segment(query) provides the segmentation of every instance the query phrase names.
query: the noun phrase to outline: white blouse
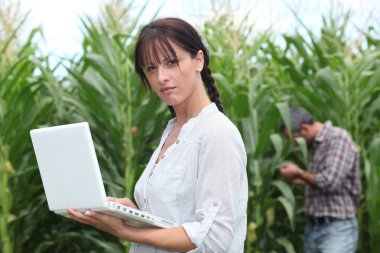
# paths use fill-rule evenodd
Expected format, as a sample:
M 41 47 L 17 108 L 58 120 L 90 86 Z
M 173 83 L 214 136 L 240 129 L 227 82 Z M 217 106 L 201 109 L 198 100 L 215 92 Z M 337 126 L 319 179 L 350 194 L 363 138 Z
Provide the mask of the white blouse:
M 226 252 L 239 253 L 244 251 L 244 242 L 246 235 L 248 188 L 246 169 L 246 153 L 240 133 L 232 122 L 222 113 L 218 110 L 216 105 L 213 103 L 203 108 L 196 118 L 191 118 L 187 123 L 183 125 L 176 142 L 166 150 L 158 164 L 155 164 L 161 149 L 175 122 L 175 118 L 170 120 L 163 134 L 159 145 L 153 154 L 135 188 L 135 199 L 140 209 L 173 221 L 181 225 L 197 248 L 189 252 L 214 252 L 221 253 Z M 130 253 L 163 253 L 168 251 L 157 249 L 147 245 L 132 243 Z

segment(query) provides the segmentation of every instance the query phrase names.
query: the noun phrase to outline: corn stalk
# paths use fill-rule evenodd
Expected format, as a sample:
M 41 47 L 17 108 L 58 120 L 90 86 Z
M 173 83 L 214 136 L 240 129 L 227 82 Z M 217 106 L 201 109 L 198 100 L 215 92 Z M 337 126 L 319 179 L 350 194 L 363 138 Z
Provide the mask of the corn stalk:
M 362 49 L 367 45 L 359 44 L 357 48 L 351 45 L 346 36 L 346 28 L 349 18 L 349 13 L 337 19 L 333 17 L 324 18 L 324 25 L 321 29 L 321 34 L 318 39 L 299 19 L 300 23 L 305 29 L 309 37 L 301 36 L 299 32 L 292 35 L 285 35 L 286 46 L 284 50 L 270 42 L 268 49 L 274 70 L 280 77 L 281 83 L 288 84 L 282 88 L 285 101 L 292 105 L 300 105 L 308 109 L 320 121 L 332 120 L 334 124 L 348 130 L 357 144 L 363 158 L 361 166 L 363 176 L 367 167 L 376 168 L 367 158 L 367 148 L 377 133 L 375 129 L 379 128 L 380 101 L 379 97 L 380 91 L 379 85 L 380 75 L 379 61 L 380 52 L 378 46 L 368 50 Z M 365 204 L 359 213 L 360 228 L 362 236 L 359 245 L 365 252 L 369 247 L 364 238 L 368 227 L 372 232 L 370 241 L 376 242 L 380 234 L 374 234 L 377 229 L 378 223 L 365 223 L 367 208 Z M 368 180 L 363 182 L 364 188 L 372 188 L 375 179 Z M 378 201 L 373 198 L 367 198 L 368 205 L 374 207 Z M 376 219 L 372 209 L 370 216 Z
M 9 178 L 14 172 L 11 164 L 8 159 L 9 148 L 2 143 L 0 138 L 0 211 L 0 233 L 2 249 L 2 252 L 7 253 L 12 253 L 12 244 L 10 232 L 8 228 L 12 216 L 10 212 L 11 208 L 12 200 L 9 187 Z
M 248 23 L 248 16 L 238 24 L 230 13 L 222 13 L 217 9 L 217 14 L 200 27 L 206 39 L 211 53 L 211 69 L 220 90 L 226 113 L 237 125 L 242 134 L 248 155 L 247 172 L 249 179 L 248 230 L 245 252 L 302 252 L 303 214 L 303 191 L 284 182 L 279 176 L 278 167 L 284 160 L 291 159 L 305 167 L 307 156 L 306 150 L 292 150 L 289 143 L 282 140 L 276 129 L 280 119 L 288 120 L 288 106 L 299 105 L 306 107 L 321 121 L 331 119 L 335 124 L 348 129 L 359 146 L 362 156 L 365 194 L 359 216 L 361 233 L 359 252 L 372 252 L 378 248 L 379 228 L 379 216 L 378 183 L 380 179 L 377 155 L 380 124 L 380 87 L 379 41 L 371 30 L 363 33 L 365 41 L 354 46 L 345 38 L 348 15 L 343 15 L 341 21 L 325 17 L 320 36 L 312 32 L 299 20 L 309 37 L 297 33 L 284 35 L 285 47 L 274 41 L 270 32 L 256 33 L 254 24 Z M 169 114 L 166 108 L 157 97 L 146 94 L 133 70 L 133 47 L 140 17 L 145 9 L 133 15 L 132 2 L 125 6 L 122 0 L 116 0 L 103 10 L 101 19 L 96 21 L 83 17 L 83 56 L 69 60 L 67 66 L 69 74 L 62 80 L 54 76 L 55 66 L 49 66 L 48 59 L 35 57 L 36 48 L 32 40 L 38 31 L 33 29 L 29 39 L 12 57 L 6 56 L 8 43 L 2 43 L 0 81 L 0 203 L 1 207 L 0 228 L 3 252 L 112 252 L 119 253 L 128 251 L 129 245 L 103 233 L 51 214 L 48 210 L 30 141 L 28 131 L 38 126 L 69 123 L 86 120 L 90 123 L 99 162 L 108 194 L 119 197 L 127 196 L 132 198 L 133 187 L 158 141 Z M 16 38 L 16 33 L 12 33 L 12 39 Z M 362 239 L 369 235 L 369 240 Z
M 138 18 L 130 19 L 131 4 L 124 7 L 120 1 L 114 1 L 119 8 L 109 6 L 105 8 L 100 25 L 88 18 L 83 19 L 85 49 L 82 63 L 76 67 L 69 70 L 75 95 L 66 99 L 75 109 L 74 117 L 79 120 L 89 121 L 95 143 L 104 181 L 109 195 L 133 199 L 133 188 L 136 180 L 139 176 L 148 158 L 147 154 L 152 151 L 152 141 L 156 141 L 165 123 L 163 119 L 168 118 L 169 112 L 157 97 L 150 97 L 149 93 L 143 87 L 134 71 L 133 52 Z M 126 23 L 121 26 L 118 22 L 114 22 L 117 15 L 122 15 Z M 121 242 L 125 247 L 125 252 L 129 251 L 129 242 Z M 141 8 L 139 18 L 145 8 Z
M 247 168 L 249 187 L 248 220 L 246 247 L 245 252 L 265 252 L 270 249 L 285 249 L 291 253 L 294 245 L 284 235 L 280 237 L 281 231 L 274 236 L 276 222 L 283 217 L 293 229 L 294 225 L 295 203 L 293 193 L 287 184 L 273 180 L 283 155 L 281 150 L 275 151 L 275 145 L 281 149 L 286 150 L 276 137 L 271 138 L 272 133 L 276 130 L 280 115 L 274 101 L 281 101 L 271 80 L 267 80 L 264 74 L 266 70 L 266 62 L 252 61 L 260 55 L 262 47 L 269 41 L 270 31 L 260 34 L 254 33 L 254 25 L 248 23 L 248 14 L 240 23 L 236 23 L 230 14 L 223 14 L 217 9 L 213 19 L 205 23 L 203 32 L 209 45 L 211 56 L 211 70 L 220 91 L 226 114 L 234 121 L 241 131 L 248 155 Z M 275 217 L 275 209 L 283 208 L 279 217 Z M 274 159 L 269 159 L 268 154 L 272 154 L 278 152 Z

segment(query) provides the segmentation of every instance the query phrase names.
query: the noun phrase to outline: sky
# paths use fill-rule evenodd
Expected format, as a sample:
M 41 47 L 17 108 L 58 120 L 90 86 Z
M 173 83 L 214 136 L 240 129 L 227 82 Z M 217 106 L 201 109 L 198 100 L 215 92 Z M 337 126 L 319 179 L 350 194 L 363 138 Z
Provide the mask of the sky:
M 274 30 L 283 33 L 294 31 L 294 27 L 298 24 L 290 10 L 289 6 L 295 9 L 300 18 L 311 28 L 316 29 L 321 26 L 321 13 L 326 14 L 330 7 L 339 5 L 342 9 L 351 9 L 356 26 L 364 26 L 369 22 L 374 22 L 380 25 L 380 1 L 376 0 L 239 0 L 229 0 L 229 4 L 234 7 L 234 15 L 238 18 L 244 16 L 249 9 L 250 12 L 249 16 L 254 24 L 256 30 L 264 30 L 272 26 Z M 23 11 L 32 10 L 26 26 L 23 31 L 27 34 L 34 27 L 41 26 L 44 33 L 44 39 L 39 42 L 41 50 L 45 53 L 58 57 L 71 57 L 75 54 L 79 54 L 81 49 L 82 35 L 80 25 L 80 17 L 86 15 L 95 18 L 99 13 L 100 6 L 106 0 L 20 0 Z M 161 5 L 161 10 L 158 16 L 171 16 L 180 17 L 194 24 L 196 24 L 210 17 L 211 1 L 191 0 L 147 0 L 148 4 L 143 16 L 142 20 L 147 22 L 159 8 Z M 137 10 L 146 1 L 135 1 Z M 214 0 L 219 3 L 222 0 Z

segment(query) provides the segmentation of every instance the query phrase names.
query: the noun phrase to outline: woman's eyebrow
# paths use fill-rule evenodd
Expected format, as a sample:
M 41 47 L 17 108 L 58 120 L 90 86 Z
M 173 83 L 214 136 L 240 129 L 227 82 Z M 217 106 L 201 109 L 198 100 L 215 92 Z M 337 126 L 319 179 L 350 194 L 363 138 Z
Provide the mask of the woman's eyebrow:
M 144 66 L 151 65 L 161 64 L 161 62 L 166 62 L 174 60 L 179 59 L 178 55 L 176 54 L 172 54 L 169 52 L 163 52 L 162 58 L 161 58 L 157 55 L 146 56 L 145 58 L 146 60 L 144 64 L 143 64 Z
M 163 61 L 169 61 L 174 60 L 180 58 L 176 55 L 167 55 L 169 56 L 165 56 L 163 59 Z

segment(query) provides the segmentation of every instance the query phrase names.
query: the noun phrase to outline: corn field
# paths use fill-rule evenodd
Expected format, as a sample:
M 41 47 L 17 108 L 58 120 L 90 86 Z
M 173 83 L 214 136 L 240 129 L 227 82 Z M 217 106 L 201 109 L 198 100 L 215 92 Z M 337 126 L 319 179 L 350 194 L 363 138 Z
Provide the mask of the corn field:
M 229 14 L 215 14 L 197 27 L 208 43 L 211 59 L 211 70 L 219 87 L 226 114 L 238 127 L 243 137 L 248 156 L 247 172 L 249 180 L 248 226 L 245 251 L 258 253 L 303 252 L 303 231 L 305 224 L 303 209 L 303 191 L 283 181 L 278 174 L 279 164 L 291 158 L 305 169 L 308 155 L 305 142 L 295 148 L 280 136 L 277 129 L 280 119 L 289 119 L 289 107 L 297 105 L 305 107 L 320 121 L 332 120 L 333 124 L 347 129 L 357 144 L 361 154 L 361 174 L 363 186 L 362 204 L 358 214 L 360 233 L 358 252 L 378 252 L 380 245 L 380 77 L 380 31 L 372 27 L 362 28 L 357 44 L 349 43 L 347 25 L 350 21 L 350 13 L 339 17 L 332 16 L 324 17 L 318 34 L 299 21 L 304 32 L 282 35 L 283 45 L 274 39 L 270 30 L 258 33 L 246 17 L 238 25 Z M 30 31 L 28 39 L 22 43 L 18 40 L 18 34 L 28 18 L 20 18 L 5 31 L 5 22 L 1 19 L 0 44 L 0 246 L 2 253 L 114 252 L 128 252 L 128 244 L 104 233 L 51 213 L 48 208 L 29 135 L 32 128 L 85 121 L 89 122 L 107 194 L 112 196 L 133 198 L 134 185 L 157 144 L 170 114 L 167 108 L 152 92 L 144 89 L 134 71 L 133 52 L 136 35 L 141 25 L 139 18 L 144 14 L 144 6 L 138 15 L 130 15 L 134 3 L 125 4 L 122 0 L 103 6 L 100 18 L 82 17 L 83 51 L 79 57 L 63 60 L 54 66 L 40 51 L 37 42 L 44 32 L 37 28 Z M 66 69 L 65 76 L 57 77 L 57 68 Z

